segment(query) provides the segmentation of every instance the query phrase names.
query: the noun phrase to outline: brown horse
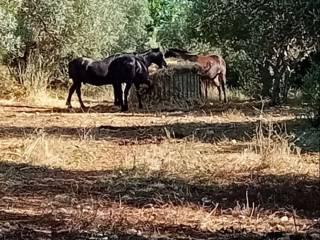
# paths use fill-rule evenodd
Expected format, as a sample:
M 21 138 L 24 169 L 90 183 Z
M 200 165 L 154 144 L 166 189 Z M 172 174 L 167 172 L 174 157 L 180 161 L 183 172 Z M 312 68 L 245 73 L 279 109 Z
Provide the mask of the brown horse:
M 165 56 L 166 58 L 170 57 L 179 58 L 189 61 L 197 63 L 200 67 L 200 71 L 201 79 L 206 85 L 205 90 L 205 96 L 207 99 L 208 95 L 207 90 L 207 86 L 213 86 L 217 87 L 219 94 L 219 99 L 221 102 L 221 90 L 224 95 L 224 102 L 227 102 L 226 89 L 226 65 L 225 61 L 221 56 L 215 55 L 198 55 L 192 54 L 188 51 L 174 48 L 170 48 L 166 51 Z

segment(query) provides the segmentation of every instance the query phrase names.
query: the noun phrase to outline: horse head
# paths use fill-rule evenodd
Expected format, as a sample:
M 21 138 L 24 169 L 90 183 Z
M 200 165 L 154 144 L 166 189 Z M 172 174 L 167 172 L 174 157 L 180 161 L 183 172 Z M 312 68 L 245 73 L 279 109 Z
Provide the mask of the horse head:
M 145 95 L 151 92 L 151 91 L 154 87 L 154 86 L 150 80 L 148 78 L 148 80 L 143 82 L 140 86 L 139 94 L 141 95 Z
M 151 49 L 151 50 L 141 55 L 144 59 L 146 66 L 150 66 L 153 63 L 157 65 L 160 69 L 165 67 L 166 68 L 167 68 L 167 64 L 165 60 L 164 55 L 160 50 L 159 48 L 154 48 L 156 49 Z
M 154 62 L 160 69 L 165 68 L 167 68 L 167 64 L 165 60 L 164 54 L 160 51 L 158 53 L 157 51 L 155 58 L 154 57 Z

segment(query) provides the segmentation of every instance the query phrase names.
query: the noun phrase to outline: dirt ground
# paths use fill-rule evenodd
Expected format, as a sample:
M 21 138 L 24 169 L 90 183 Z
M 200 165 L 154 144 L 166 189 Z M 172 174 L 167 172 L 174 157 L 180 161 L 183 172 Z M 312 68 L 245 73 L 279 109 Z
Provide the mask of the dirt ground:
M 249 102 L 207 105 L 196 110 L 180 111 L 161 111 L 152 109 L 122 113 L 110 103 L 87 103 L 92 106 L 86 113 L 79 109 L 68 110 L 61 104 L 56 107 L 44 107 L 10 101 L 0 101 L 0 239 L 193 239 L 320 239 L 319 130 L 311 127 L 301 118 L 303 111 L 299 108 L 290 107 L 274 108 L 266 106 L 261 111 L 261 102 Z

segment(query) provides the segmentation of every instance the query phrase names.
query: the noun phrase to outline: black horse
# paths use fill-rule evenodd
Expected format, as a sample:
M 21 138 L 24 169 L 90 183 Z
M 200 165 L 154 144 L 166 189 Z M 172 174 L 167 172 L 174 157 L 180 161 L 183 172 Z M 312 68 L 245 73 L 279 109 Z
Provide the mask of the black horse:
M 136 69 L 137 70 L 134 82 L 131 82 L 131 85 L 126 88 L 128 92 L 132 84 L 134 84 L 136 88 L 137 95 L 139 103 L 139 108 L 142 108 L 141 95 L 139 90 L 141 84 L 145 84 L 149 86 L 148 90 L 150 90 L 151 83 L 148 80 L 149 73 L 148 70 L 149 66 L 153 63 L 157 65 L 160 68 L 167 67 L 167 64 L 162 53 L 159 48 L 155 48 L 141 53 L 135 53 L 117 54 L 104 59 L 103 61 L 110 64 L 113 60 L 117 59 L 117 65 L 120 65 L 121 60 L 123 63 L 128 62 L 128 57 L 135 57 L 137 61 L 136 64 L 137 64 Z M 116 88 L 114 88 L 115 104 L 117 106 L 121 105 L 120 103 L 121 99 L 117 96 L 116 92 Z M 123 81 L 126 77 L 119 78 Z M 119 68 L 117 71 L 121 71 Z
M 127 96 L 132 84 L 136 86 L 139 103 L 139 107 L 142 108 L 141 95 L 139 89 L 141 84 L 146 84 L 150 87 L 150 83 L 148 79 L 149 74 L 148 71 L 148 67 L 153 63 L 157 64 L 159 68 L 165 67 L 167 66 L 162 53 L 159 48 L 157 48 L 138 54 L 134 53 L 128 54 L 116 54 L 102 60 L 95 61 L 88 58 L 78 58 L 71 61 L 68 66 L 69 76 L 74 82 L 70 88 L 66 104 L 71 108 L 71 98 L 75 90 L 80 101 L 81 108 L 86 108 L 81 97 L 81 83 L 99 86 L 112 84 L 114 88 L 115 100 L 115 105 L 121 105 L 122 112 L 128 109 L 127 102 Z M 126 83 L 125 98 L 123 102 L 121 83 Z

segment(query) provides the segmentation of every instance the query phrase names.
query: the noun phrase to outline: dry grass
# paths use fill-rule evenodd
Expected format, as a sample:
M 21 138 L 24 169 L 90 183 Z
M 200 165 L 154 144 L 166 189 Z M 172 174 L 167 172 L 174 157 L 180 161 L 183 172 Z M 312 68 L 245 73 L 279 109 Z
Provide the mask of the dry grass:
M 50 71 L 43 70 L 42 62 L 40 59 L 33 64 L 29 64 L 24 73 L 19 75 L 24 84 L 18 84 L 16 79 L 11 74 L 9 70 L 6 66 L 0 65 L 0 97 L 9 101 L 22 101 L 30 105 L 35 105 L 41 107 L 64 107 L 68 91 L 67 89 L 60 90 L 56 89 L 53 90 L 48 87 L 48 82 L 51 76 Z M 94 87 L 89 85 L 82 88 L 82 93 L 84 97 L 90 100 L 95 100 L 98 102 L 109 101 L 107 102 L 113 101 L 113 91 L 111 86 L 101 87 Z M 78 99 L 74 93 L 73 99 L 76 107 L 78 105 Z M 70 82 L 69 86 L 71 86 Z
M 26 139 L 21 141 L 6 142 L 6 146 L 15 151 L 3 149 L 1 156 L 2 161 L 12 161 L 18 163 L 26 163 L 35 166 L 48 166 L 54 168 L 88 170 L 109 170 L 120 169 L 125 170 L 136 169 L 148 176 L 152 176 L 156 172 L 166 173 L 170 176 L 174 176 L 192 181 L 209 182 L 220 180 L 225 182 L 233 181 L 234 177 L 246 175 L 248 173 L 256 173 L 280 175 L 293 174 L 298 174 L 318 177 L 318 162 L 311 163 L 304 160 L 300 153 L 300 149 L 294 145 L 287 135 L 280 135 L 270 130 L 264 134 L 259 127 L 253 140 L 245 143 L 234 140 L 226 140 L 218 142 L 214 145 L 203 143 L 199 141 L 181 140 L 172 139 L 168 132 L 165 139 L 159 144 L 139 144 L 138 140 L 119 148 L 118 142 L 102 142 L 96 140 L 98 133 L 96 129 L 91 127 L 83 127 L 76 131 L 79 140 L 71 140 L 49 136 L 41 129 L 31 135 L 26 135 Z M 231 153 L 228 149 L 235 149 Z
M 244 106 L 227 109 L 219 105 L 207 106 L 204 112 L 185 113 L 181 112 L 119 113 L 94 112 L 86 113 L 73 113 L 40 107 L 11 102 L 0 102 L 0 137 L 0 234 L 4 234 L 9 239 L 19 239 L 24 230 L 35 239 L 48 238 L 54 234 L 61 238 L 71 235 L 75 237 L 87 239 L 101 235 L 122 239 L 206 239 L 259 239 L 268 232 L 279 231 L 291 234 L 308 233 L 318 221 L 319 212 L 317 206 L 320 194 L 318 183 L 319 165 L 317 154 L 303 153 L 292 139 L 290 131 L 295 129 L 289 123 L 295 119 L 293 113 L 280 110 L 281 114 L 271 109 L 263 113 L 253 108 L 248 112 Z M 287 131 L 282 130 L 271 122 L 289 122 Z
M 20 99 L 26 96 L 26 89 L 16 84 L 16 80 L 12 77 L 9 70 L 6 66 L 0 65 L 0 97 L 4 99 L 10 100 L 15 99 L 15 100 Z

